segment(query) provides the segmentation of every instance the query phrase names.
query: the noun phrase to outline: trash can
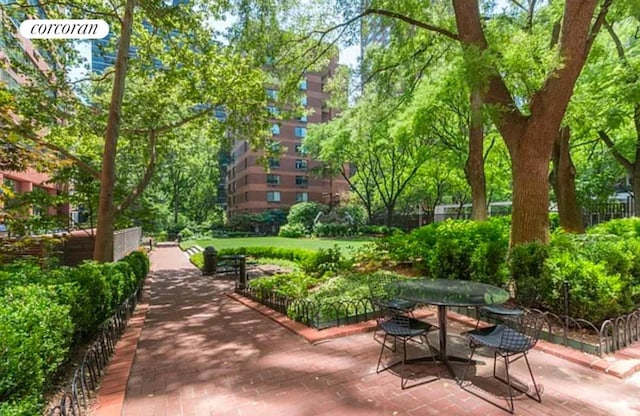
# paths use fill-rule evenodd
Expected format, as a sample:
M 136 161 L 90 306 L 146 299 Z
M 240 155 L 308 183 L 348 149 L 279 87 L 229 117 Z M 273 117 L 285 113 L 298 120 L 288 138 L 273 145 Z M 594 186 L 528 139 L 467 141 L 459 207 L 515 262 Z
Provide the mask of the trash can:
M 215 274 L 217 266 L 217 252 L 213 246 L 209 246 L 204 249 L 203 254 L 204 263 L 203 266 L 203 271 L 202 269 L 204 275 L 211 275 Z

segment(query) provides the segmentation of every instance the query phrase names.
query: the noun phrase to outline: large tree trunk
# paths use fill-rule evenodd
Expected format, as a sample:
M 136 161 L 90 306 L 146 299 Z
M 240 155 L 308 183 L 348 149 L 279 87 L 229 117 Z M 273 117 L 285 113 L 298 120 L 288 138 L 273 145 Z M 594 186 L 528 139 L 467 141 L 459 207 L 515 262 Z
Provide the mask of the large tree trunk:
M 480 91 L 474 89 L 470 95 L 470 117 L 469 140 L 469 154 L 465 166 L 465 174 L 468 184 L 470 185 L 472 197 L 472 212 L 471 219 L 479 221 L 485 221 L 488 217 L 488 211 L 486 193 L 486 182 L 484 168 L 484 152 L 483 143 L 484 139 L 483 128 L 482 105 L 482 97 Z
M 634 217 L 640 217 L 640 201 L 639 203 L 640 197 L 640 163 L 636 158 L 636 162 L 633 165 L 632 185 L 634 200 Z M 640 148 L 639 150 L 635 153 L 640 153 Z
M 389 205 L 387 206 L 386 207 L 386 226 L 390 228 L 391 226 L 392 228 L 394 210 L 395 206 L 396 205 Z
M 483 100 L 486 104 L 496 106 L 502 110 L 493 112 L 492 117 L 509 150 L 512 162 L 513 180 L 513 207 L 511 237 L 511 246 L 534 241 L 548 242 L 549 161 L 551 160 L 553 144 L 572 95 L 574 86 L 585 62 L 596 35 L 603 23 L 611 1 L 607 0 L 601 5 L 601 11 L 594 21 L 593 14 L 598 1 L 594 0 L 569 0 L 565 3 L 558 52 L 563 65 L 550 73 L 540 89 L 536 91 L 530 101 L 530 115 L 526 116 L 520 112 L 498 69 L 488 75 Z M 453 0 L 458 37 L 464 47 L 482 52 L 488 51 L 489 47 L 483 28 L 478 1 Z
M 575 179 L 576 172 L 575 167 L 571 159 L 569 144 L 570 136 L 570 127 L 563 127 L 559 131 L 553 147 L 553 169 L 550 177 L 550 181 L 555 193 L 557 201 L 560 224 L 561 228 L 566 231 L 572 233 L 584 233 L 585 229 L 582 211 L 577 199 Z
M 101 186 L 99 198 L 97 228 L 93 258 L 100 262 L 106 262 L 113 261 L 113 238 L 115 217 L 114 192 L 116 177 L 116 168 L 115 164 L 121 117 L 121 111 L 127 71 L 128 58 L 133 22 L 133 14 L 136 0 L 127 0 L 124 17 L 121 28 L 121 33 L 115 69 L 114 81 L 105 136 L 102 169 L 100 179 Z
M 522 144 L 516 152 L 512 152 L 512 163 L 513 187 L 511 239 L 510 243 L 512 247 L 525 242 L 538 241 L 546 244 L 549 240 L 549 219 L 548 215 L 549 203 L 549 188 L 548 183 L 550 151 L 542 151 L 530 141 L 526 142 L 523 136 Z

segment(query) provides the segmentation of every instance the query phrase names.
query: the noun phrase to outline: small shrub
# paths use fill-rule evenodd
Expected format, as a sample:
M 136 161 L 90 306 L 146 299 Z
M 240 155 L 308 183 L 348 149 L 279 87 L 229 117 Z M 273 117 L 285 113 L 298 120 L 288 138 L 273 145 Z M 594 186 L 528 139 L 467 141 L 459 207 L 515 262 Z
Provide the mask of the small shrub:
M 186 227 L 187 228 L 184 228 L 177 234 L 179 239 L 182 241 L 190 239 L 194 237 L 195 235 L 194 230 L 193 232 L 190 228 Z
M 613 234 L 622 237 L 633 238 L 640 237 L 640 218 L 636 217 L 617 219 L 602 223 L 588 229 L 587 234 Z
M 550 257 L 550 247 L 539 242 L 533 242 L 531 243 L 523 244 L 513 247 L 510 254 L 509 263 L 510 274 L 516 285 L 516 298 L 521 305 L 528 307 L 541 307 L 543 303 L 543 299 L 548 296 L 544 294 L 542 288 L 539 287 L 543 277 L 545 261 Z
M 335 273 L 340 270 L 348 267 L 342 263 L 342 257 L 340 249 L 336 246 L 332 248 L 324 249 L 319 249 L 314 255 L 307 257 L 307 259 L 301 263 L 301 267 L 304 272 L 321 276 L 327 273 Z
M 284 225 L 280 227 L 279 234 L 277 234 L 281 237 L 292 238 L 297 238 L 304 237 L 307 233 L 307 229 L 303 224 L 299 223 L 290 223 Z
M 327 212 L 327 206 L 313 202 L 300 202 L 290 207 L 287 219 L 287 223 L 292 225 L 295 224 L 301 224 L 304 228 L 306 233 L 310 232 L 314 224 L 314 220 L 320 212 Z
M 0 402 L 20 401 L 24 397 L 40 397 L 60 365 L 66 358 L 72 337 L 73 327 L 69 314 L 69 306 L 58 303 L 56 294 L 53 288 L 39 285 L 26 285 L 7 289 L 0 301 L 0 375 Z M 29 400 L 28 408 L 36 407 L 38 400 Z M 20 414 L 16 409 L 24 411 L 19 403 L 12 410 Z
M 253 289 L 267 293 L 272 292 L 281 295 L 296 299 L 301 298 L 306 296 L 311 288 L 315 286 L 319 283 L 318 279 L 310 275 L 303 272 L 293 272 L 285 274 L 278 274 L 271 276 L 254 279 L 249 282 L 249 286 Z
M 347 236 L 353 234 L 353 226 L 348 224 L 340 223 L 316 223 L 313 227 L 313 232 L 316 236 L 321 237 L 334 237 Z

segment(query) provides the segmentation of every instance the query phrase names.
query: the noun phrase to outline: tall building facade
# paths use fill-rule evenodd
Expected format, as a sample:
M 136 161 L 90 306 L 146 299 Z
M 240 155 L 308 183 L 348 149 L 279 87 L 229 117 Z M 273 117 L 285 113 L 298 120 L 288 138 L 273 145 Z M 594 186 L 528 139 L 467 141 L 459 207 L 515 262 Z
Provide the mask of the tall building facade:
M 227 214 L 229 218 L 242 213 L 256 213 L 276 209 L 286 210 L 296 203 L 309 201 L 335 205 L 340 194 L 348 191 L 348 183 L 341 177 L 324 177 L 316 173 L 317 168 L 321 167 L 321 163 L 310 158 L 303 146 L 309 124 L 327 122 L 336 115 L 336 110 L 326 105 L 330 95 L 324 91 L 325 83 L 335 74 L 337 63 L 334 59 L 323 71 L 307 73 L 305 79 L 301 81 L 300 86 L 302 104 L 309 110 L 309 115 L 294 119 L 273 121 L 272 140 L 287 149 L 276 159 L 269 159 L 269 169 L 256 163 L 263 153 L 251 151 L 247 142 L 243 140 L 236 141 L 232 149 L 232 155 L 227 171 Z M 276 90 L 267 89 L 267 95 L 275 98 Z M 278 109 L 270 108 L 273 112 Z
M 21 36 L 18 30 L 21 21 L 13 17 L 9 17 L 16 30 L 12 33 L 6 33 L 0 36 L 0 81 L 8 90 L 17 90 L 29 81 L 28 76 L 20 71 L 19 67 L 30 67 L 45 74 L 51 67 L 51 58 L 45 53 L 36 49 L 31 41 Z M 64 185 L 50 182 L 50 176 L 29 167 L 24 171 L 16 171 L 0 170 L 0 184 L 15 195 L 39 190 L 53 196 L 63 192 Z M 47 215 L 69 216 L 78 212 L 71 212 L 70 204 L 63 204 L 55 207 L 48 207 L 30 206 L 28 212 L 32 215 L 49 214 Z M 41 8 L 35 8 L 31 10 L 37 18 L 46 18 Z M 7 230 L 4 224 L 0 223 L 0 236 L 4 234 Z M 0 0 L 0 5 L 10 5 L 9 0 Z M 24 20 L 29 17 L 24 13 Z

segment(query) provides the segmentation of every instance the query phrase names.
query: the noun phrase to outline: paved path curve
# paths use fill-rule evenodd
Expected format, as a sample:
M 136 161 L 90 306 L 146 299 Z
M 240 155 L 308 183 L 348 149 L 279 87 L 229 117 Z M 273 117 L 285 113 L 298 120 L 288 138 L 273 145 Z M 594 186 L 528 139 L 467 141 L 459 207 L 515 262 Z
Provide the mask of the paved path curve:
M 333 415 L 505 415 L 504 411 L 459 388 L 446 374 L 433 364 L 422 365 L 415 369 L 422 380 L 436 379 L 432 382 L 405 390 L 400 389 L 398 375 L 391 371 L 376 374 L 375 368 L 380 346 L 373 341 L 370 333 L 359 334 L 311 345 L 295 334 L 256 312 L 228 298 L 224 293 L 232 290 L 233 282 L 202 276 L 187 260 L 185 255 L 176 247 L 154 249 L 151 256 L 153 264 L 149 308 L 126 389 L 123 416 L 277 415 L 288 416 Z M 620 380 L 538 351 L 532 351 L 530 358 L 538 381 L 544 388 L 542 405 L 526 397 L 516 399 L 516 415 L 640 415 L 640 381 L 636 377 Z M 486 360 L 487 365 L 477 365 L 475 382 L 484 390 L 476 390 L 497 403 L 504 404 L 502 387 L 490 378 L 483 377 L 491 372 L 490 360 Z M 522 363 L 513 363 L 513 374 L 525 380 Z M 460 337 L 452 344 L 464 353 L 465 346 Z

